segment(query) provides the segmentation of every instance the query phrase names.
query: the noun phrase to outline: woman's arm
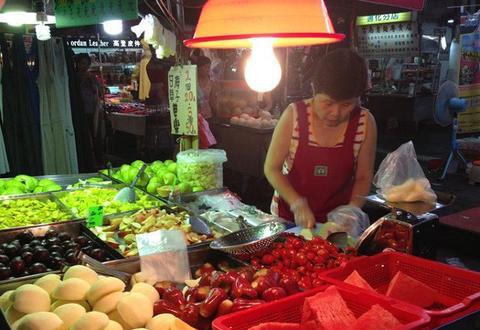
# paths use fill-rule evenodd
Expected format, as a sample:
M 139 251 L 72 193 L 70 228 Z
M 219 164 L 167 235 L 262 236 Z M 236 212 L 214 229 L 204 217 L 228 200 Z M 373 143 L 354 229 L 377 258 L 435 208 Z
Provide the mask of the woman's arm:
M 351 205 L 362 207 L 365 203 L 365 198 L 370 192 L 373 175 L 374 165 L 376 153 L 377 137 L 377 129 L 375 120 L 372 114 L 368 112 L 366 123 L 366 134 L 365 139 L 360 149 L 357 161 L 357 167 L 355 175 L 355 181 L 350 202 Z
M 275 129 L 266 158 L 264 166 L 264 172 L 267 179 L 275 190 L 279 193 L 282 198 L 290 205 L 302 197 L 294 189 L 289 182 L 286 176 L 282 172 L 282 168 L 289 151 L 293 127 L 293 106 L 290 105 L 284 112 L 279 121 Z

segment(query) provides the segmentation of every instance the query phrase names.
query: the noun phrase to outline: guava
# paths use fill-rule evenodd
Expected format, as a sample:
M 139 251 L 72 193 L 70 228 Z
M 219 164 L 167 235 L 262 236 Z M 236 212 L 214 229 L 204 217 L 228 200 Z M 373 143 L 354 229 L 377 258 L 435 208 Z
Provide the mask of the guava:
M 53 181 L 49 179 L 43 179 L 38 182 L 38 186 L 45 187 L 51 185 L 55 185 L 57 184 Z
M 6 195 L 20 195 L 26 193 L 21 189 L 19 189 L 19 188 L 15 186 L 12 186 L 5 189 L 3 194 Z
M 168 165 L 166 169 L 167 169 L 168 172 L 175 174 L 177 173 L 177 165 L 176 163 L 172 163 Z
M 139 169 L 146 163 L 141 160 L 135 160 L 135 161 L 131 163 L 131 166 L 136 168 Z
M 203 187 L 199 186 L 196 186 L 192 188 L 192 192 L 199 192 L 204 190 Z
M 14 188 L 22 192 L 20 193 L 25 193 L 27 192 L 26 187 L 22 182 L 15 180 L 10 180 L 4 186 L 6 191 Z
M 38 184 L 38 180 L 35 178 L 31 176 L 25 175 L 18 175 L 13 179 L 20 182 L 25 185 L 26 189 L 28 192 L 32 192 L 37 186 Z
M 152 164 L 151 162 L 151 166 L 163 166 L 163 162 L 159 160 L 154 161 Z
M 164 165 L 168 166 L 169 165 L 173 163 L 174 163 L 174 161 L 169 159 L 164 161 Z
M 57 184 L 53 184 L 45 187 L 42 187 L 44 191 L 44 192 L 57 191 L 62 190 L 62 187 Z
M 165 185 L 174 185 L 175 183 L 176 178 L 175 174 L 168 172 L 163 175 L 163 180 Z
M 158 196 L 166 198 L 169 197 L 171 191 L 171 187 L 169 186 L 163 186 L 157 189 L 157 194 Z
M 192 188 L 189 183 L 183 182 L 185 183 L 180 183 L 178 186 L 179 191 L 183 194 L 192 192 Z
M 45 192 L 45 187 L 39 186 L 38 186 L 34 189 L 33 193 L 41 193 Z
M 163 181 L 162 179 L 157 177 L 154 177 L 150 179 L 146 188 L 147 192 L 151 194 L 155 194 L 158 188 L 163 185 Z

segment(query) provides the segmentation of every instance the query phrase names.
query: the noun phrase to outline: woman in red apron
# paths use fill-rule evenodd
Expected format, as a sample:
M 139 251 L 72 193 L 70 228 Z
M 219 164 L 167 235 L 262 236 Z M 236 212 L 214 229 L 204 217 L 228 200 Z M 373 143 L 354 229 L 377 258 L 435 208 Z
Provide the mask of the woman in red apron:
M 364 204 L 364 197 L 369 193 L 372 179 L 376 145 L 376 132 L 375 121 L 368 111 L 359 107 L 359 98 L 365 91 L 367 84 L 367 73 L 364 60 L 352 50 L 340 49 L 330 53 L 321 60 L 314 79 L 314 99 L 301 101 L 289 106 L 282 116 L 275 130 L 265 164 L 265 175 L 275 190 L 272 206 L 272 212 L 303 227 L 312 227 L 317 222 L 325 222 L 329 212 L 340 206 L 349 205 L 360 207 Z

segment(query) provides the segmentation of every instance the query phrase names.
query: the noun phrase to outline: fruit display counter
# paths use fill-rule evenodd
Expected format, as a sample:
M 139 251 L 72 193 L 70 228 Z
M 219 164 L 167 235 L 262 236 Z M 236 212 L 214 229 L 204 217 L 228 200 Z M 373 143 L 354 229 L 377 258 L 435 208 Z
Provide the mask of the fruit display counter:
M 227 233 L 216 226 L 210 226 L 211 233 L 209 234 L 196 232 L 192 227 L 190 215 L 187 210 L 177 207 L 169 207 L 167 208 L 157 208 L 130 213 L 119 216 L 106 217 L 104 225 L 91 228 L 91 231 L 110 246 L 120 252 L 123 256 L 128 257 L 137 256 L 138 252 L 136 240 L 136 235 L 161 230 L 181 230 L 184 234 L 185 240 L 188 245 L 194 246 L 221 236 Z
M 45 273 L 58 273 L 65 266 L 78 264 L 77 252 L 80 251 L 101 262 L 123 258 L 121 254 L 109 247 L 94 235 L 80 222 L 71 222 L 36 226 L 26 229 L 21 228 L 0 231 L 0 292 L 19 282 L 27 282 L 37 278 Z

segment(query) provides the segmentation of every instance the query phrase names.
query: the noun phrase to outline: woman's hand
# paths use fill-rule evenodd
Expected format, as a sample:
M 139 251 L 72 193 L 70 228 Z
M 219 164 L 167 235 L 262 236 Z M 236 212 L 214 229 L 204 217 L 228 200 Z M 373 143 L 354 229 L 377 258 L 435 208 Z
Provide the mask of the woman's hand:
M 314 227 L 316 220 L 313 213 L 310 208 L 306 199 L 304 198 L 298 198 L 295 202 L 291 204 L 290 208 L 294 215 L 295 222 L 298 226 L 309 229 Z

